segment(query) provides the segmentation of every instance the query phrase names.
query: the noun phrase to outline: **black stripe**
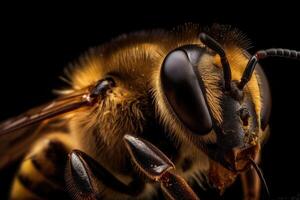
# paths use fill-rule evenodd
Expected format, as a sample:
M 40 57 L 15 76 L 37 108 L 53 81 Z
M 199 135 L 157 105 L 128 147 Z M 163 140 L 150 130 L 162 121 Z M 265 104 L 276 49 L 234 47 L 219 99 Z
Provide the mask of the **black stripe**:
M 63 173 L 64 169 L 60 169 L 54 168 L 54 170 L 46 170 L 43 166 L 43 162 L 42 164 L 41 160 L 40 160 L 33 158 L 31 161 L 35 169 L 41 173 L 46 179 L 56 184 L 57 185 L 63 186 L 64 184 L 64 177 Z
M 37 196 L 43 199 L 69 199 L 68 195 L 64 190 L 64 188 L 58 187 L 55 186 L 49 183 L 44 181 L 40 182 L 34 182 L 36 181 L 29 179 L 31 178 L 24 175 L 20 174 L 17 177 L 20 182 L 24 187 Z
M 63 143 L 57 140 L 50 140 L 48 146 L 48 148 L 45 148 L 44 155 L 45 153 L 45 158 L 52 162 L 52 163 L 59 164 L 59 167 L 61 167 L 65 168 L 66 163 L 67 159 L 68 151 Z
M 34 156 L 31 160 L 32 163 L 35 168 L 49 180 L 59 185 L 64 185 L 64 173 L 67 161 L 68 151 L 63 143 L 59 141 L 55 140 L 50 140 L 48 146 L 41 152 L 39 152 L 39 156 Z M 54 169 L 50 171 L 43 167 L 43 162 L 48 162 L 49 164 L 51 163 L 54 168 Z M 46 160 L 42 160 L 38 157 L 40 156 Z

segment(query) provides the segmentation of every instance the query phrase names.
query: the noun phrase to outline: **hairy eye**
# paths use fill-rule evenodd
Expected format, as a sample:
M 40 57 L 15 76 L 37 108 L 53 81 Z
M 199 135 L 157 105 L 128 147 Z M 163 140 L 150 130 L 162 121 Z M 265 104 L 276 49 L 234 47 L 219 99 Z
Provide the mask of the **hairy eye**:
M 93 88 L 91 92 L 91 96 L 101 96 L 105 95 L 107 91 L 114 87 L 116 86 L 114 85 L 116 85 L 114 80 L 110 77 L 103 79 L 99 81 L 98 82 L 94 88 Z
M 243 126 L 248 126 L 250 115 L 249 111 L 245 108 L 243 108 L 239 110 L 239 115 L 243 123 Z

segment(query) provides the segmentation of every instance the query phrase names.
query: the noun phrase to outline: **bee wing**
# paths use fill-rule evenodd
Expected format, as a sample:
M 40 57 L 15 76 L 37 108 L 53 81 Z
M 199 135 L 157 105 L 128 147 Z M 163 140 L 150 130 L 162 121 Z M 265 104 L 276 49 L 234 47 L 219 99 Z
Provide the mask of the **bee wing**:
M 47 132 L 48 131 L 42 131 L 46 128 L 51 130 L 51 127 L 63 118 L 56 118 L 63 114 L 85 106 L 92 105 L 91 97 L 90 99 L 89 95 L 89 91 L 85 89 L 57 99 L 51 102 L 38 107 L 32 109 L 16 117 L 11 118 L 1 123 L 0 124 L 0 169 L 9 163 L 15 160 L 24 154 L 29 148 L 32 142 Z

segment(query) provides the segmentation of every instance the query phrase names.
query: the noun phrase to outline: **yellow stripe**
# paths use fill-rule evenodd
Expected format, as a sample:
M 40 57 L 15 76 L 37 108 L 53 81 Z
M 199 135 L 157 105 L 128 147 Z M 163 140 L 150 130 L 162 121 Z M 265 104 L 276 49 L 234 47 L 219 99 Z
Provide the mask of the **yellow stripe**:
M 36 169 L 32 163 L 30 159 L 23 161 L 20 171 L 20 172 L 23 176 L 30 177 L 30 179 L 34 182 L 40 182 L 45 181 L 45 179 L 43 175 L 37 170 Z
M 16 178 L 15 179 L 13 183 L 12 188 L 12 189 L 10 193 L 10 198 L 11 200 L 26 199 L 40 200 L 40 198 L 33 193 L 26 189 L 28 188 L 24 187 L 22 183 Z

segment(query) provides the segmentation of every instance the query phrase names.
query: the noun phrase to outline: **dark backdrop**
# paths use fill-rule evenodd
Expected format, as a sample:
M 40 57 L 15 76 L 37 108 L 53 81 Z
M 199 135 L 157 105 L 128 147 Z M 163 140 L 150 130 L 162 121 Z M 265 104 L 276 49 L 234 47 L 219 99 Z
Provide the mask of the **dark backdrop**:
M 42 6 L 38 8 L 23 5 L 2 7 L 0 46 L 1 50 L 0 75 L 0 119 L 15 115 L 29 108 L 49 100 L 54 97 L 51 92 L 52 88 L 57 88 L 63 84 L 57 77 L 63 73 L 63 67 L 76 58 L 83 52 L 90 47 L 98 45 L 122 33 L 151 28 L 169 28 L 185 22 L 195 22 L 204 25 L 210 25 L 215 22 L 225 24 L 229 24 L 242 30 L 252 39 L 254 47 L 249 51 L 253 53 L 260 48 L 280 47 L 300 50 L 299 14 L 295 11 L 296 6 L 284 1 L 264 8 L 254 2 L 239 3 L 238 7 L 222 5 L 207 5 L 179 2 L 176 8 L 148 2 L 138 8 L 118 4 L 111 6 L 92 6 L 88 8 L 83 7 L 79 10 L 68 7 L 64 8 L 57 6 Z M 261 165 L 272 195 L 276 199 L 288 199 L 292 197 L 300 197 L 299 181 L 300 175 L 299 153 L 300 149 L 299 140 L 299 116 L 300 110 L 298 101 L 300 62 L 280 59 L 272 59 L 261 62 L 270 81 L 273 97 L 273 110 L 271 118 L 272 135 L 264 149 Z M 8 171 L 0 173 L 0 198 L 4 195 Z M 238 198 L 240 194 L 238 186 L 227 196 L 234 196 Z M 120 7 L 123 11 L 116 11 L 115 6 Z

